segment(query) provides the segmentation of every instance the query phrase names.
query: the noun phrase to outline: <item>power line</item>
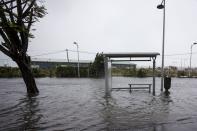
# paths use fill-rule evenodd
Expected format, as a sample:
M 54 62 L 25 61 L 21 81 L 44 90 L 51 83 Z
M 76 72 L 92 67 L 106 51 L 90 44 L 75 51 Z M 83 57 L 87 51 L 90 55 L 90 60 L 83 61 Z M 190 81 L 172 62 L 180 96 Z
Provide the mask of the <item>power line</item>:
M 65 50 L 62 50 L 53 52 L 38 54 L 39 55 L 34 55 L 31 57 L 42 56 L 46 55 L 57 54 L 63 52 L 65 52 Z
M 80 53 L 93 54 L 98 54 L 94 52 L 83 51 L 79 51 Z M 76 52 L 78 51 L 68 49 L 68 51 L 72 52 Z
M 40 56 L 44 56 L 49 55 L 56 54 L 68 51 L 72 52 L 76 52 L 78 51 L 68 49 L 64 50 L 61 50 L 52 52 L 44 53 L 36 55 L 31 56 L 33 57 Z M 97 54 L 95 52 L 81 51 L 79 51 L 80 53 L 91 54 Z
M 191 53 L 183 53 L 179 54 L 168 54 L 164 56 L 176 56 L 185 55 L 189 55 Z M 192 54 L 195 54 L 193 55 L 197 54 L 197 52 L 193 52 Z M 160 56 L 159 55 L 159 57 L 160 57 Z
M 73 52 L 78 52 L 76 50 L 66 49 L 67 50 L 62 50 L 51 52 L 39 54 L 37 55 L 33 55 L 32 57 L 40 56 L 44 56 L 49 55 L 56 54 L 68 51 Z M 165 57 L 178 56 L 184 55 L 188 55 L 191 53 L 181 53 L 179 54 L 166 54 Z M 89 54 L 98 54 L 95 52 L 81 51 L 80 52 L 79 50 L 80 53 Z M 193 55 L 196 55 L 197 53 L 197 52 L 193 52 Z M 157 56 L 160 57 L 162 56 Z

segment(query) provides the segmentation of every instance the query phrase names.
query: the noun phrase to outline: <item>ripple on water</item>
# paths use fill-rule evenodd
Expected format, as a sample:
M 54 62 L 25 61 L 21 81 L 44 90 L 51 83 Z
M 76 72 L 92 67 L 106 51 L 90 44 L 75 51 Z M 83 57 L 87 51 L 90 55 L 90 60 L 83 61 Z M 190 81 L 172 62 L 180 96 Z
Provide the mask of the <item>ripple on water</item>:
M 189 129 L 193 130 L 197 129 L 196 125 L 197 123 L 197 96 L 196 98 L 197 90 L 197 84 L 194 79 L 172 79 L 172 85 L 171 94 L 167 96 L 160 92 L 158 88 L 156 90 L 157 95 L 154 97 L 146 91 L 133 91 L 131 94 L 127 91 L 116 91 L 112 92 L 112 96 L 109 98 L 104 97 L 105 92 L 103 79 L 78 79 L 70 78 L 66 79 L 48 78 L 41 78 L 36 80 L 41 93 L 37 97 L 30 98 L 25 95 L 25 87 L 22 79 L 0 79 L 0 130 L 58 130 L 78 130 L 101 131 L 118 129 L 123 130 L 127 130 L 131 129 L 136 130 L 140 129 L 145 131 L 154 130 L 162 131 L 175 130 L 180 130 Z M 130 80 L 138 82 L 146 82 L 152 80 L 151 78 L 138 78 L 116 77 L 113 80 L 113 86 L 125 86 Z M 157 83 L 156 87 L 158 87 L 160 79 L 156 79 Z

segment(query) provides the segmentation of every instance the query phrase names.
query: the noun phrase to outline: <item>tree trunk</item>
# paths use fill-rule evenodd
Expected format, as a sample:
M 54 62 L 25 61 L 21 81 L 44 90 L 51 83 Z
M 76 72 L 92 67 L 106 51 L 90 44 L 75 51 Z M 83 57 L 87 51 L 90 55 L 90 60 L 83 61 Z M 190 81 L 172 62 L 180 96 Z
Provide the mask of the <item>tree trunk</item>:
M 38 88 L 37 88 L 33 74 L 31 70 L 30 64 L 27 64 L 23 61 L 18 61 L 17 63 L 22 75 L 24 81 L 26 85 L 28 95 L 32 96 L 33 95 L 37 95 L 39 92 Z

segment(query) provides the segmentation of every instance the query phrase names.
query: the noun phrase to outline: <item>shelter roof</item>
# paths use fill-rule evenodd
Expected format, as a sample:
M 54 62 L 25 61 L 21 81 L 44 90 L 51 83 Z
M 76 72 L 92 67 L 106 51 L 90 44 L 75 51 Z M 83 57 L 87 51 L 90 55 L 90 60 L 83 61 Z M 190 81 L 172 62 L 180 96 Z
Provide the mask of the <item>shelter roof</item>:
M 131 57 L 157 57 L 155 56 L 160 55 L 160 53 L 156 52 L 126 52 L 122 53 L 124 52 L 120 53 L 122 52 L 119 52 L 115 53 L 104 53 L 104 55 L 105 57 L 116 58 Z

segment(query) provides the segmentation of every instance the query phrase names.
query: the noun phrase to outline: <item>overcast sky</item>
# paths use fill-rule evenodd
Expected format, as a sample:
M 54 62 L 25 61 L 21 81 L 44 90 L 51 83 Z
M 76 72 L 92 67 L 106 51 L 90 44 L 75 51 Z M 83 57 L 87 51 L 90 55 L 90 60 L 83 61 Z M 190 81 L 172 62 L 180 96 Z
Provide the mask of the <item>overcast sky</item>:
M 47 9 L 48 14 L 33 27 L 37 30 L 33 32 L 36 38 L 31 40 L 28 53 L 33 56 L 45 53 L 64 50 L 65 49 L 76 50 L 76 45 L 72 44 L 75 40 L 79 45 L 79 50 L 91 52 L 157 52 L 161 53 L 162 45 L 162 27 L 163 11 L 156 8 L 157 5 L 161 3 L 161 0 L 46 0 L 45 4 Z M 190 47 L 193 42 L 197 42 L 197 0 L 166 0 L 166 34 L 165 53 L 166 55 L 177 54 L 184 54 L 190 52 Z M 165 65 L 189 66 L 189 55 L 178 55 L 176 56 L 165 56 Z M 66 58 L 66 52 L 57 53 L 57 54 L 41 56 L 36 56 L 39 58 L 64 59 Z M 193 53 L 192 65 L 197 67 L 197 45 L 193 47 Z M 80 59 L 94 59 L 94 54 L 84 54 L 80 53 Z M 76 52 L 69 52 L 70 59 L 77 59 Z M 157 66 L 160 66 L 161 57 L 158 57 L 157 62 Z M 0 58 L 5 58 L 5 56 L 1 53 Z

